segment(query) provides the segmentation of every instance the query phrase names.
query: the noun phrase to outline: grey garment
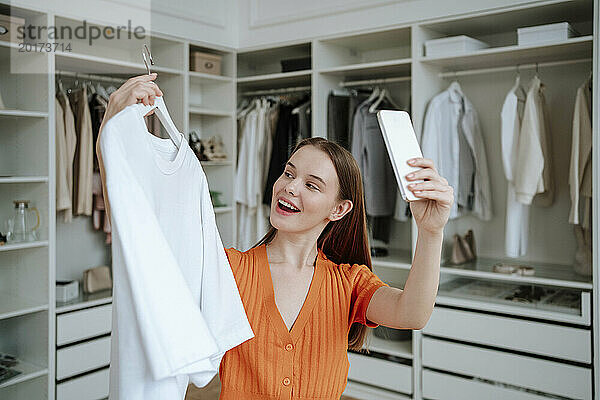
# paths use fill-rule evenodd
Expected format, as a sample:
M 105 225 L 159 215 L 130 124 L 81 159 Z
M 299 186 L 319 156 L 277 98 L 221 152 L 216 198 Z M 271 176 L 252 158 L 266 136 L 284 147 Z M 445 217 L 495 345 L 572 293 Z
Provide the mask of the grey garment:
M 363 93 L 356 93 L 358 94 L 351 95 L 349 99 L 348 111 L 348 148 L 351 152 L 352 146 L 353 133 L 354 119 L 358 108 L 370 95 Z
M 456 196 L 458 207 L 462 207 L 470 211 L 473 209 L 474 191 L 475 163 L 475 159 L 462 127 L 462 121 L 464 114 L 464 100 L 461 98 L 458 122 L 459 156 L 459 183 Z
M 365 206 L 367 214 L 374 217 L 393 216 L 395 208 L 397 185 L 393 169 L 378 122 L 376 114 L 368 111 L 370 103 L 363 102 L 358 108 L 354 119 L 352 141 L 352 154 L 356 159 L 362 172 L 365 196 Z
M 327 137 L 328 139 L 337 143 L 348 150 L 350 150 L 349 142 L 349 114 L 350 96 L 341 96 L 330 93 L 328 97 L 327 120 Z
M 311 102 L 309 101 L 297 107 L 298 108 L 298 112 L 297 116 L 298 120 L 298 127 L 297 140 L 299 140 L 311 137 L 311 118 L 309 110 L 311 106 Z

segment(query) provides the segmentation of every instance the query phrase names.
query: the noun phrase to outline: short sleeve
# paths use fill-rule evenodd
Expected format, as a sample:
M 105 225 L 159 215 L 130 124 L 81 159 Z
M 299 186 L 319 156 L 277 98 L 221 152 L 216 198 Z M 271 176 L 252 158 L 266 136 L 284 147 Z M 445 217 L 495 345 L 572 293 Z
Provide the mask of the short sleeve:
M 350 281 L 352 285 L 351 299 L 349 319 L 349 325 L 355 323 L 359 323 L 373 328 L 379 325 L 366 319 L 366 312 L 371 299 L 376 290 L 383 286 L 389 286 L 376 275 L 365 265 L 353 264 L 350 268 Z
M 239 269 L 239 268 L 242 261 L 243 253 L 235 248 L 231 247 L 232 248 L 224 248 L 227 257 L 231 268 L 234 275 L 234 277 Z

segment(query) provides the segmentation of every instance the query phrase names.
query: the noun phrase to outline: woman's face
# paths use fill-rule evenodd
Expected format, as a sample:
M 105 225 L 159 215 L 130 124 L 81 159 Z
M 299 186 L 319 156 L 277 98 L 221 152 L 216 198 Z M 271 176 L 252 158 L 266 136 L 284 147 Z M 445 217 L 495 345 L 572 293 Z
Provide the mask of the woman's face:
M 306 145 L 295 152 L 285 166 L 284 172 L 274 184 L 271 206 L 270 219 L 271 225 L 279 230 L 290 232 L 300 232 L 310 230 L 319 225 L 325 226 L 331 220 L 337 220 L 350 211 L 352 204 L 350 200 L 338 201 L 339 182 L 334 165 L 326 153 L 311 145 Z

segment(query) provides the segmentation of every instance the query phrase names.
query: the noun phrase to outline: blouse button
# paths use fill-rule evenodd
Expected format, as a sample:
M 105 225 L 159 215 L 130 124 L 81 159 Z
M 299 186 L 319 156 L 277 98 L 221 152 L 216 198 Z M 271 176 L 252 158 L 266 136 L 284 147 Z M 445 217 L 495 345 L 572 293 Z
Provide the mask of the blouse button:
M 282 383 L 284 383 L 282 384 L 286 386 L 290 385 L 291 382 L 289 378 L 285 377 L 287 378 L 284 378 Z
M 293 345 L 291 343 L 287 343 L 289 344 L 286 344 L 285 349 L 288 351 L 292 351 L 293 349 Z

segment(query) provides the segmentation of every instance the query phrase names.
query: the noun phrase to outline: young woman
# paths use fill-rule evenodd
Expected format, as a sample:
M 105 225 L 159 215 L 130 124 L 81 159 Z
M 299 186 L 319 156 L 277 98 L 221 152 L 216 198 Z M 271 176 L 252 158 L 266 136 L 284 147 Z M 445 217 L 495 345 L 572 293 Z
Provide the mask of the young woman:
M 228 351 L 222 359 L 219 373 L 222 386 L 220 399 L 268 400 L 273 399 L 339 399 L 346 385 L 348 369 L 347 349 L 360 349 L 364 342 L 367 326 L 374 327 L 378 325 L 404 329 L 421 329 L 430 318 L 437 292 L 443 232 L 453 201 L 453 190 L 437 172 L 431 160 L 420 158 L 409 161 L 411 165 L 422 168 L 406 178 L 410 180 L 425 179 L 409 188 L 422 200 L 409 203 L 418 229 L 418 235 L 413 263 L 403 290 L 387 286 L 372 272 L 363 196 L 362 178 L 357 163 L 349 152 L 336 144 L 321 138 L 309 138 L 298 143 L 273 188 L 270 216 L 272 228 L 256 246 L 244 253 L 232 248 L 225 249 L 250 323 L 255 337 Z M 163 94 L 154 82 L 154 74 L 131 78 L 112 94 L 103 123 L 126 106 L 138 102 L 153 104 L 154 98 Z M 103 169 L 101 155 L 98 150 L 102 175 Z

